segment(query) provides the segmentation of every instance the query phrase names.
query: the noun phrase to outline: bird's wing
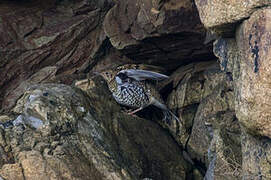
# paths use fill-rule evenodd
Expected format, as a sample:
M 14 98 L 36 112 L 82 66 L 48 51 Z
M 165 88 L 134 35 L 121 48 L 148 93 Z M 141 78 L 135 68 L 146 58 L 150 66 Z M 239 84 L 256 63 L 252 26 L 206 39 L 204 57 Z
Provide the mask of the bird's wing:
M 127 70 L 122 70 L 117 74 L 122 73 L 126 74 L 129 78 L 132 78 L 138 81 L 149 80 L 163 80 L 169 78 L 168 76 L 158 73 L 151 71 L 144 70 L 132 69 L 125 69 Z

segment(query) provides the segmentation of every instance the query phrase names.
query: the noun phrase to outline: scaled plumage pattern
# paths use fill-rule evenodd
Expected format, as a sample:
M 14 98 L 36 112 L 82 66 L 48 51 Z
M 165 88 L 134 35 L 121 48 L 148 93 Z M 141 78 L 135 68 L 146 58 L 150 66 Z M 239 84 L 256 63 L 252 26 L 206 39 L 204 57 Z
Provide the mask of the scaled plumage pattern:
M 114 98 L 119 104 L 136 109 L 128 114 L 133 114 L 137 112 L 150 105 L 153 105 L 157 107 L 162 110 L 164 115 L 164 119 L 167 123 L 171 124 L 172 116 L 175 120 L 180 121 L 167 107 L 163 102 L 162 98 L 161 98 L 159 93 L 153 84 L 148 80 L 157 81 L 163 80 L 168 78 L 168 76 L 158 73 L 150 71 L 145 70 L 133 69 L 127 69 L 119 68 L 118 71 L 109 70 L 101 73 L 101 74 L 107 82 L 110 90 Z

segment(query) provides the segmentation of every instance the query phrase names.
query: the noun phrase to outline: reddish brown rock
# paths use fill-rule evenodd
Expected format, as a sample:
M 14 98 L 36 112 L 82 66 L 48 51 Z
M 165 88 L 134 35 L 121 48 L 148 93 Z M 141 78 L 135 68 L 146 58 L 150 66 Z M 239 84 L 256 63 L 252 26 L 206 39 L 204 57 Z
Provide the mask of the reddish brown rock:
M 205 35 L 205 31 L 199 20 L 198 14 L 193 1 L 189 0 L 184 1 L 178 0 L 165 2 L 161 1 L 144 2 L 138 1 L 118 1 L 112 9 L 112 1 L 90 1 L 84 0 L 76 1 L 60 1 L 52 0 L 48 2 L 31 0 L 27 1 L 5 1 L 0 3 L 0 18 L 4 22 L 0 24 L 0 49 L 1 53 L 0 62 L 0 77 L 6 77 L 0 80 L 0 102 L 3 109 L 8 109 L 12 106 L 13 90 L 41 69 L 47 66 L 56 66 L 56 81 L 71 84 L 73 79 L 79 74 L 89 72 L 96 64 L 108 66 L 130 62 L 133 60 L 134 62 L 164 66 L 168 70 L 174 70 L 179 65 L 194 61 L 208 59 L 212 57 L 210 45 L 206 47 L 203 44 Z M 109 37 L 110 41 L 106 40 L 106 35 Z M 118 52 L 115 48 L 124 50 Z M 73 77 L 69 80 L 67 77 Z
M 0 76 L 2 77 L 0 81 L 0 102 L 2 102 L 10 92 L 19 86 L 20 84 L 42 68 L 51 65 L 56 67 L 56 72 L 58 75 L 63 74 L 71 74 L 81 72 L 88 68 L 91 64 L 96 62 L 95 57 L 100 51 L 105 39 L 105 35 L 102 29 L 102 23 L 103 17 L 109 6 L 110 2 L 98 3 L 93 2 L 91 3 L 85 0 L 81 0 L 76 2 L 68 2 L 52 0 L 48 2 L 30 0 L 32 1 L 5 1 L 0 3 L 0 18 L 2 23 L 0 23 L 0 50 L 1 54 L 0 61 Z M 2 105 L 5 109 L 10 106 L 6 99 Z
M 36 73 L 30 77 L 26 80 L 21 82 L 18 87 L 16 87 L 13 91 L 7 92 L 4 100 L 3 103 L 7 109 L 8 109 L 15 105 L 16 101 L 22 96 L 26 89 L 29 85 L 44 82 L 48 82 L 54 79 L 56 74 L 57 68 L 54 66 L 47 66 Z
M 205 31 L 199 20 L 196 8 L 193 1 L 189 0 L 156 1 L 126 0 L 122 1 L 118 1 L 114 7 L 107 13 L 104 23 L 104 29 L 112 44 L 116 48 L 122 50 L 123 53 L 134 61 L 146 64 L 161 65 L 169 69 L 175 69 L 180 65 L 191 61 L 209 59 L 213 56 L 208 53 L 210 50 L 210 46 L 206 47 L 203 43 L 205 35 Z

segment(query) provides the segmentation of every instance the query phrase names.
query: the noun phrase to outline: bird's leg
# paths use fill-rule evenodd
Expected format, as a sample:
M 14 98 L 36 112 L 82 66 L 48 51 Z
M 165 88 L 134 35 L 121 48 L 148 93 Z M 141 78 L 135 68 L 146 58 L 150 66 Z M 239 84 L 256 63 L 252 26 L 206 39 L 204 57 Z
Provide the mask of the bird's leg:
M 129 114 L 130 113 L 134 110 L 132 109 L 127 109 L 125 112 Z
M 134 110 L 130 109 L 124 109 L 126 110 L 122 110 L 122 112 L 126 113 L 135 117 L 138 117 L 134 114 L 132 114 L 132 111 Z
M 135 115 L 133 114 L 143 109 L 143 107 L 141 107 L 133 111 L 128 113 L 130 115 Z
M 121 111 L 125 113 L 128 113 L 132 111 L 132 109 L 127 109 L 126 107 L 122 107 L 122 110 Z

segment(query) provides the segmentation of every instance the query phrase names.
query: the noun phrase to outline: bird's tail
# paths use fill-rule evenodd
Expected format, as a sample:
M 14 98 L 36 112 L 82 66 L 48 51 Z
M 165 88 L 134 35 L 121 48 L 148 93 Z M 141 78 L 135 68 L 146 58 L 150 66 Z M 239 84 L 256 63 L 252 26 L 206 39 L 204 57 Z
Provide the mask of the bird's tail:
M 173 122 L 171 122 L 175 120 L 176 124 L 180 124 L 181 122 L 177 116 L 172 112 L 168 109 L 169 110 L 163 110 L 164 117 L 163 120 L 165 122 L 169 125 L 171 126 Z
M 175 120 L 176 122 L 176 124 L 180 124 L 181 122 L 179 118 L 172 112 L 167 108 L 167 106 L 161 103 L 157 100 L 154 98 L 152 98 L 151 101 L 153 105 L 161 109 L 162 109 L 164 117 L 163 120 L 165 122 L 169 125 L 171 126 L 172 125 L 172 121 Z

